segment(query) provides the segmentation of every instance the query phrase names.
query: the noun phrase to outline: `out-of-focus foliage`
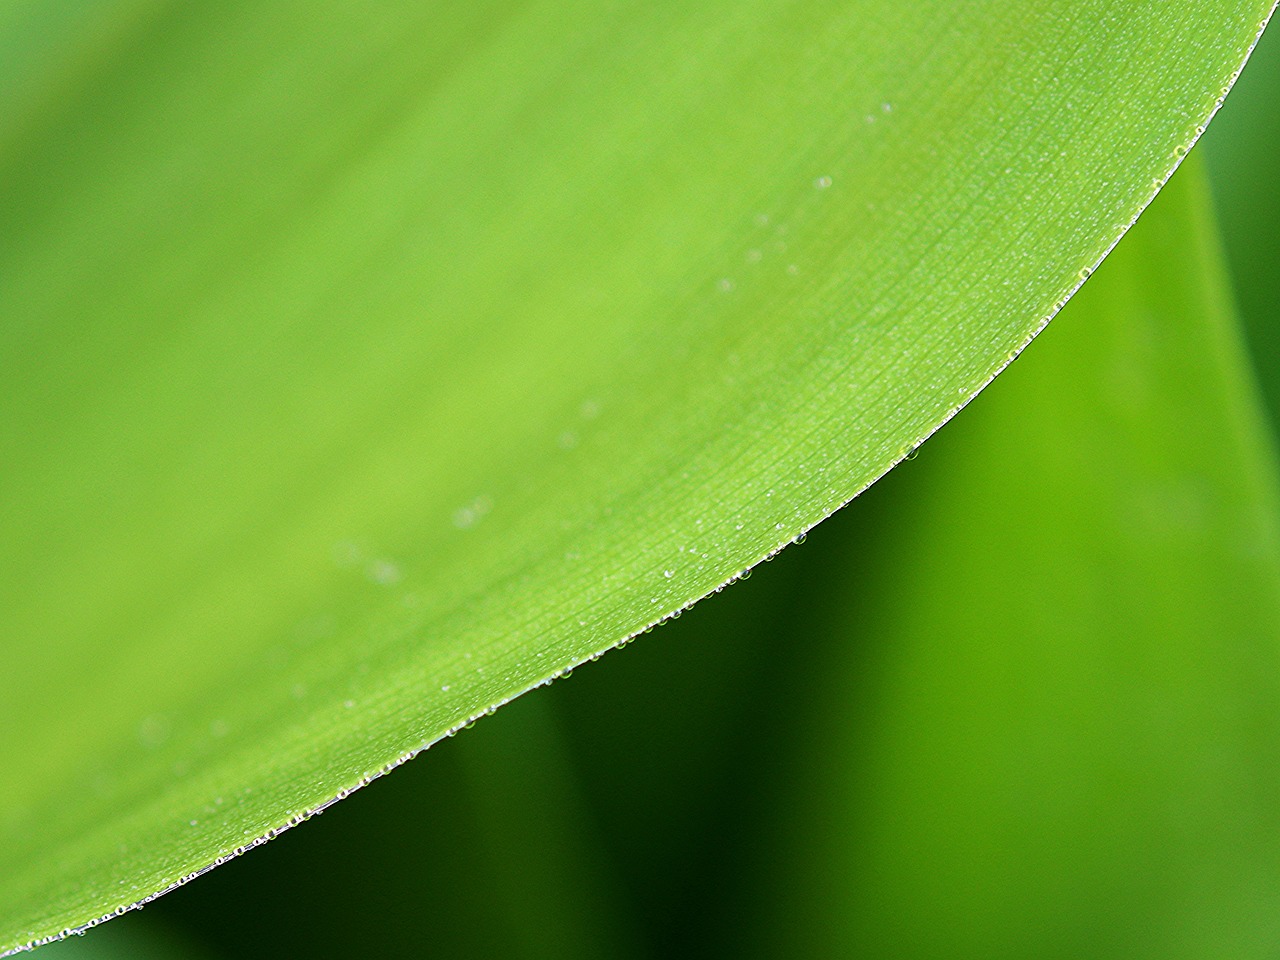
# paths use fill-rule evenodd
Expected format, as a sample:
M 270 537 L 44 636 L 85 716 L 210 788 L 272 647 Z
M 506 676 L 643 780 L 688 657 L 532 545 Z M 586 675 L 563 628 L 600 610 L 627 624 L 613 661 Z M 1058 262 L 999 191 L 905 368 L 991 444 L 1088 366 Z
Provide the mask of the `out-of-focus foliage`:
M 1273 39 L 1260 43 L 1247 68 L 1248 81 L 1238 86 L 1209 130 L 1201 146 L 1211 173 L 1213 192 L 1219 214 L 1224 245 L 1230 263 L 1239 310 L 1256 363 L 1256 372 L 1274 423 L 1280 425 L 1280 317 L 1276 304 L 1280 281 L 1280 190 L 1276 186 L 1280 145 L 1280 109 L 1276 109 L 1280 88 L 1280 45 Z
M 766 919 L 756 929 L 775 955 L 831 956 L 856 946 L 857 955 L 931 957 L 1268 957 L 1274 953 L 1280 893 L 1280 485 L 1223 277 L 1199 164 L 1179 174 L 1129 238 L 1031 351 L 906 471 L 893 491 L 906 503 L 877 567 L 893 576 L 859 597 L 859 574 L 850 570 L 834 629 L 849 642 L 813 672 L 814 706 L 805 719 L 807 770 L 782 792 L 791 815 L 776 822 L 788 854 L 757 861 Z

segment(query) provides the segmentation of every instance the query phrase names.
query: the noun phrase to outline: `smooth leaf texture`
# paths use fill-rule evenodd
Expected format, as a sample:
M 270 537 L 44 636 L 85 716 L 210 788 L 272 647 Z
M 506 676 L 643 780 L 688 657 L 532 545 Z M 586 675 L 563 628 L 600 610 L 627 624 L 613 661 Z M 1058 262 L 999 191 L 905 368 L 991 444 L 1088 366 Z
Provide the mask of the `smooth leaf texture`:
M 372 929 L 380 956 L 458 955 L 518 957 L 739 957 L 767 944 L 766 953 L 914 957 L 1222 958 L 1274 943 L 1277 854 L 1273 810 L 1277 742 L 1275 562 L 1267 531 L 1277 523 L 1271 457 L 1228 315 L 1196 173 L 1186 166 L 1034 349 L 916 457 L 745 582 L 548 693 L 522 699 L 306 828 L 111 926 L 143 932 L 175 924 L 225 957 L 347 956 L 367 950 Z M 1204 539 L 1201 550 L 1162 532 L 1165 520 Z M 779 832 L 791 842 L 784 870 L 767 854 Z M 978 598 L 943 605 L 929 598 L 964 592 Z M 1009 615 L 985 617 L 977 600 L 999 605 Z M 1064 579 L 1028 596 L 1027 582 Z
M 895 482 L 891 535 L 872 547 L 876 573 L 857 577 L 830 614 L 838 637 L 809 679 L 813 707 L 802 719 L 811 762 L 783 794 L 771 862 L 750 873 L 761 886 L 753 943 L 804 955 L 1189 958 L 1273 956 L 1280 897 L 1280 579 L 1280 495 L 1274 450 L 1231 308 L 1200 164 L 1189 164 L 1034 349 Z
M 678 11 L 562 3 L 385 6 L 357 17 L 340 3 L 188 6 L 135 0 L 69 13 L 52 4 L 2 8 L 5 97 L 0 103 L 0 514 L 4 768 L 14 772 L 0 801 L 0 949 L 13 948 L 125 908 L 298 819 L 474 717 L 704 595 L 844 504 L 974 395 L 1059 306 L 1158 188 L 1223 96 L 1271 4 L 1257 2 L 1030 4 L 704 4 Z

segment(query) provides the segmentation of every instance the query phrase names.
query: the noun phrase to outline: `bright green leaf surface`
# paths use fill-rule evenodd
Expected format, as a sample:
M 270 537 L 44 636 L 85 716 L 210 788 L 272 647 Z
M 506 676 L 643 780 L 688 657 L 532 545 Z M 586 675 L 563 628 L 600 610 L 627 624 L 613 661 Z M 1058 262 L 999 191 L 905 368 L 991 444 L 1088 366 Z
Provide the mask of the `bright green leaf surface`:
M 1274 457 L 1229 305 L 1199 165 L 1180 174 L 1039 345 L 893 483 L 898 506 L 873 577 L 859 577 L 832 654 L 811 686 L 817 706 L 804 721 L 811 766 L 784 795 L 782 855 L 756 872 L 771 931 L 790 954 L 905 957 L 1271 957 L 1280 934 L 1280 810 L 1280 510 Z
M 0 101 L 0 610 L 4 610 L 2 764 L 11 774 L 0 802 L 0 950 L 121 909 L 297 818 L 466 721 L 701 596 L 819 520 L 877 477 L 981 387 L 1057 307 L 1152 194 L 1213 110 L 1270 5 L 1262 2 L 1027 4 L 700 4 L 679 11 L 561 3 L 386 6 L 357 16 L 338 3 L 187 5 L 117 0 L 71 14 L 51 4 L 0 7 L 5 96 Z

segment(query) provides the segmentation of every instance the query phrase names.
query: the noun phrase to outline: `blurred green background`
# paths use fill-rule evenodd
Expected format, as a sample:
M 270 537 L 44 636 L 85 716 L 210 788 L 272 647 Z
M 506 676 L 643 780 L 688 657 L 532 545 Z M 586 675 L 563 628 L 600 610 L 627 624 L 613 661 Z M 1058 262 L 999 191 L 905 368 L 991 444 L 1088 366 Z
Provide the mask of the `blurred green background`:
M 1250 605 L 1251 592 L 1222 572 L 1220 617 L 1237 625 L 1216 647 L 1180 645 L 1181 600 L 1194 612 L 1196 585 L 1130 583 L 1124 529 L 1106 530 L 1105 503 L 1123 501 L 1125 472 L 1091 477 L 1088 456 L 1120 442 L 1119 461 L 1176 434 L 1190 471 L 1232 469 L 1211 423 L 1086 424 L 1062 398 L 1089 392 L 1090 360 L 1179 346 L 1104 339 L 1087 300 L 1102 272 L 1020 361 L 913 459 L 749 579 L 548 690 L 526 697 L 272 843 L 82 938 L 41 948 L 47 957 L 502 956 L 514 957 L 837 956 L 897 957 L 1280 956 L 1280 845 L 1277 749 L 1268 745 L 1280 706 L 1275 610 Z M 1280 147 L 1280 38 L 1265 39 L 1202 145 L 1247 342 L 1273 430 L 1280 421 L 1280 312 L 1275 301 L 1280 205 L 1273 174 Z M 997 615 L 981 599 L 992 584 L 1015 587 Z M 1143 606 L 1144 591 L 1167 598 L 1167 623 Z M 1263 747 L 1242 753 L 1240 730 Z

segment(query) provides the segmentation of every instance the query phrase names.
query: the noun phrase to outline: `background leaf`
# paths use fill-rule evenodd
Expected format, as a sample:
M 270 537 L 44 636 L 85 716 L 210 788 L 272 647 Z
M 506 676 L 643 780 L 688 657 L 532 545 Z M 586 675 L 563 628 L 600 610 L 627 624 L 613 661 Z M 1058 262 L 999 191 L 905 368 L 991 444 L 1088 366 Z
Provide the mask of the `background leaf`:
M 3 473 L 5 674 L 24 678 L 5 706 L 5 767 L 23 770 L 0 806 L 0 897 L 11 947 L 130 904 L 296 819 L 465 721 L 702 595 L 816 522 L 885 470 L 977 390 L 1079 282 L 1180 158 L 1243 57 L 1267 4 L 1203 3 L 1176 11 L 1105 2 L 1062 12 L 989 2 L 907 12 L 858 3 L 841 12 L 757 3 L 666 13 L 543 5 L 476 7 L 442 22 L 430 6 L 353 19 L 338 5 L 105 5 L 71 21 L 11 11 L 18 81 L 0 119 L 0 314 Z
M 840 950 L 911 957 L 984 956 L 1263 957 L 1274 953 L 1280 877 L 1275 798 L 1280 701 L 1280 510 L 1274 454 L 1231 315 L 1201 170 L 1188 165 L 1035 351 L 926 452 L 930 462 L 905 473 L 893 491 L 905 506 L 877 557 L 877 589 L 855 574 L 833 614 L 843 646 L 832 645 L 813 676 L 806 742 L 814 745 L 803 777 L 782 791 L 789 817 L 776 819 L 787 853 L 755 870 L 778 946 L 817 956 Z
M 1212 186 L 1223 229 L 1223 239 L 1235 283 L 1234 287 L 1248 342 L 1257 361 L 1258 378 L 1274 425 L 1280 423 L 1280 367 L 1273 358 L 1280 355 L 1280 316 L 1275 308 L 1274 291 L 1280 287 L 1280 259 L 1275 254 L 1280 245 L 1280 193 L 1275 188 L 1275 158 L 1280 149 L 1280 113 L 1275 110 L 1276 93 L 1280 88 L 1280 47 L 1266 42 L 1250 60 L 1249 82 L 1238 89 L 1240 96 L 1232 96 L 1227 109 L 1215 119 L 1211 134 L 1203 141 L 1206 161 L 1213 175 Z

